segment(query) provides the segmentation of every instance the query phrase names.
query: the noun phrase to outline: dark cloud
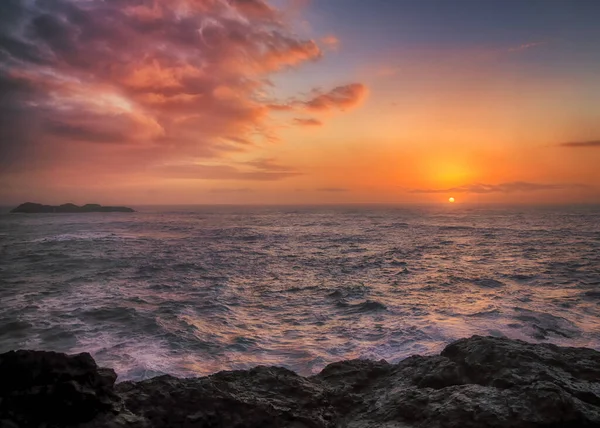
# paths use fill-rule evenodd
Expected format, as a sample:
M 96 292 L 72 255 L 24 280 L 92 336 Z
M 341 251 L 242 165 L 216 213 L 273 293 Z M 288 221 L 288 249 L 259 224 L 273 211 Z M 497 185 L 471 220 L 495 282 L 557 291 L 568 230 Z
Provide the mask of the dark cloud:
M 0 33 L 0 53 L 3 57 L 3 63 L 8 63 L 15 60 L 29 62 L 37 65 L 41 65 L 48 62 L 49 58 L 33 44 L 26 41 L 16 39 L 7 34 Z
M 500 193 L 529 192 L 556 190 L 563 190 L 586 187 L 585 185 L 564 183 L 562 184 L 547 184 L 524 182 L 516 181 L 518 182 L 510 182 L 492 185 L 492 184 L 475 183 L 462 186 L 444 189 L 411 189 L 408 193 L 473 193 L 477 194 Z
M 48 133 L 61 138 L 65 138 L 72 141 L 79 141 L 101 143 L 124 143 L 125 141 L 121 140 L 126 133 L 108 129 L 110 127 L 98 127 L 99 124 L 93 122 L 89 124 L 81 123 L 68 123 L 56 121 L 46 123 L 44 130 Z
M 559 145 L 563 147 L 578 148 L 600 148 L 600 140 L 591 140 L 591 141 L 569 142 L 562 143 Z
M 33 19 L 30 25 L 31 35 L 40 43 L 43 41 L 52 52 L 59 56 L 72 56 L 78 52 L 76 36 L 77 27 L 73 25 L 67 20 L 59 19 L 57 16 L 46 13 L 38 16 Z

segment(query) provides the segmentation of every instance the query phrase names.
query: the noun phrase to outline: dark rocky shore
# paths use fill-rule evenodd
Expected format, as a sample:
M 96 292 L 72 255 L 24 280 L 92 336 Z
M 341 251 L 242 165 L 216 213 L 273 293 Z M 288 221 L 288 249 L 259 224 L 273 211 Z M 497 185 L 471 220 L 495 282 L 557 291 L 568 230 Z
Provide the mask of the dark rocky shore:
M 42 213 L 80 213 L 103 212 L 135 212 L 132 208 L 120 206 L 104 206 L 97 204 L 88 204 L 81 206 L 69 203 L 56 206 L 28 202 L 20 205 L 12 210 L 11 213 L 25 213 L 29 214 Z
M 303 377 L 283 368 L 260 366 L 250 370 L 222 372 L 203 378 L 185 379 L 163 376 L 144 381 L 115 384 L 116 374 L 112 369 L 98 368 L 89 354 L 72 355 L 35 351 L 16 351 L 0 355 L 0 428 L 29 427 L 287 427 L 291 428 L 342 427 L 389 427 L 600 427 L 600 352 L 583 348 L 567 348 L 544 344 L 539 345 L 499 338 L 475 336 L 452 343 L 438 356 L 414 356 L 395 364 L 379 361 L 356 360 L 332 363 L 316 376 Z

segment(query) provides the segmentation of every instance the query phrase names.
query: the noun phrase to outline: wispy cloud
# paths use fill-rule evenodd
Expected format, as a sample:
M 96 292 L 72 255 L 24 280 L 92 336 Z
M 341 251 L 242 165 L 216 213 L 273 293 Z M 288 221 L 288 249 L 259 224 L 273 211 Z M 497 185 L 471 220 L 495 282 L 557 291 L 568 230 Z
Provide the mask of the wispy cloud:
M 288 166 L 278 163 L 275 158 L 261 158 L 248 161 L 244 162 L 241 164 L 250 166 L 260 170 L 266 171 L 287 172 L 296 172 L 294 169 Z
M 187 164 L 179 164 L 160 167 L 157 171 L 170 178 L 201 180 L 226 180 L 259 181 L 275 181 L 300 175 L 301 173 L 293 171 L 275 171 L 253 170 L 244 170 L 228 165 Z
M 269 104 L 268 108 L 275 111 L 292 111 L 309 112 L 313 114 L 320 113 L 325 113 L 331 111 L 347 111 L 360 105 L 368 95 L 368 89 L 363 83 L 352 83 L 345 85 L 339 86 L 329 91 L 324 92 L 318 89 L 313 90 L 314 95 L 306 99 L 293 99 L 288 102 L 279 104 L 275 103 Z
M 527 43 L 524 43 L 520 45 L 512 47 L 508 49 L 508 52 L 518 52 L 534 48 L 540 46 L 544 45 L 547 43 L 545 42 L 531 42 Z
M 337 188 L 331 187 L 333 188 L 320 188 L 316 189 L 317 191 L 322 192 L 329 192 L 334 193 L 347 192 L 350 190 L 346 188 Z
M 209 190 L 209 193 L 216 194 L 225 194 L 238 193 L 242 194 L 246 193 L 250 193 L 254 192 L 254 189 L 248 188 L 214 188 Z
M 400 70 L 400 68 L 401 67 L 395 66 L 384 65 L 375 71 L 375 75 L 379 77 L 389 77 L 397 75 Z
M 332 50 L 336 50 L 339 48 L 340 42 L 340 41 L 336 36 L 332 35 L 327 35 L 329 36 L 322 37 L 320 41 L 323 45 Z
M 600 140 L 593 140 L 589 141 L 583 141 L 569 142 L 565 142 L 558 145 L 562 147 L 577 148 L 600 148 Z
M 339 86 L 328 92 L 318 95 L 312 99 L 303 103 L 306 108 L 311 111 L 325 111 L 334 109 L 345 110 L 355 107 L 363 101 L 367 94 L 367 89 L 365 85 L 359 83 L 349 84 L 350 85 Z
M 473 193 L 477 194 L 500 193 L 531 192 L 555 190 L 562 190 L 587 187 L 586 185 L 575 183 L 534 183 L 528 182 L 516 181 L 506 183 L 494 184 L 474 183 L 456 187 L 441 189 L 411 189 L 407 191 L 410 193 Z
M 315 126 L 322 126 L 323 124 L 320 120 L 313 118 L 294 118 L 294 123 L 297 125 L 302 126 L 306 126 L 310 127 Z
M 237 163 L 236 165 L 220 164 L 190 163 L 182 163 L 167 165 L 156 168 L 156 172 L 171 178 L 201 180 L 238 180 L 261 181 L 275 181 L 300 175 L 303 174 L 291 167 L 278 163 L 276 159 L 272 158 L 262 158 L 249 161 Z

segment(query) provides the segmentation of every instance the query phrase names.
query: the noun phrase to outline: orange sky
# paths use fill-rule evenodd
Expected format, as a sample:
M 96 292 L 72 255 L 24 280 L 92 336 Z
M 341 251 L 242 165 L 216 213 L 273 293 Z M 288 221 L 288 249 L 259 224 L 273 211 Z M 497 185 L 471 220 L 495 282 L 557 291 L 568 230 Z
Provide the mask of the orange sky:
M 193 204 L 198 203 L 398 203 L 443 202 L 453 195 L 458 202 L 556 203 L 600 202 L 600 59 L 593 52 L 598 32 L 586 33 L 583 14 L 561 31 L 543 26 L 562 10 L 545 12 L 541 21 L 522 22 L 523 11 L 515 10 L 513 28 L 503 19 L 483 33 L 464 25 L 462 32 L 442 25 L 432 28 L 426 14 L 444 15 L 444 9 L 422 9 L 401 1 L 393 11 L 365 11 L 359 2 L 350 1 L 342 15 L 318 2 L 185 0 L 140 2 L 121 0 L 119 5 L 64 0 L 44 9 L 23 3 L 7 6 L 0 29 L 0 156 L 0 203 L 13 204 L 28 201 L 51 203 Z M 392 12 L 411 19 L 401 33 L 380 33 Z M 365 20 L 364 26 L 347 28 L 356 19 Z M 474 16 L 492 11 L 472 10 Z

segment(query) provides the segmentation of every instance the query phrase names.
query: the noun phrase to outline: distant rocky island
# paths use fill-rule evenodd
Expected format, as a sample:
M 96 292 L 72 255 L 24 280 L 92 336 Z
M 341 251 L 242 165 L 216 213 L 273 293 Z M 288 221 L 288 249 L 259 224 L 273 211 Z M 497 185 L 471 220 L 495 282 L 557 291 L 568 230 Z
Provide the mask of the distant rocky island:
M 104 206 L 97 204 L 88 204 L 80 206 L 71 203 L 63 204 L 58 206 L 46 205 L 36 203 L 26 202 L 11 210 L 11 213 L 80 213 L 103 212 L 135 212 L 132 208 L 120 206 Z
M 28 427 L 135 428 L 183 427 L 214 428 L 402 428 L 531 428 L 536 427 L 555 428 L 600 427 L 600 352 L 583 348 L 569 348 L 546 344 L 534 344 L 501 338 L 474 336 L 451 343 L 439 356 L 412 356 L 396 364 L 384 361 L 354 360 L 329 364 L 317 375 L 304 378 L 285 368 L 260 366 L 249 370 L 221 372 L 208 377 L 180 379 L 166 375 L 142 381 L 115 383 L 117 376 L 112 369 L 98 367 L 90 354 L 67 355 L 53 352 L 21 350 L 0 354 L 0 426 L 6 428 Z

